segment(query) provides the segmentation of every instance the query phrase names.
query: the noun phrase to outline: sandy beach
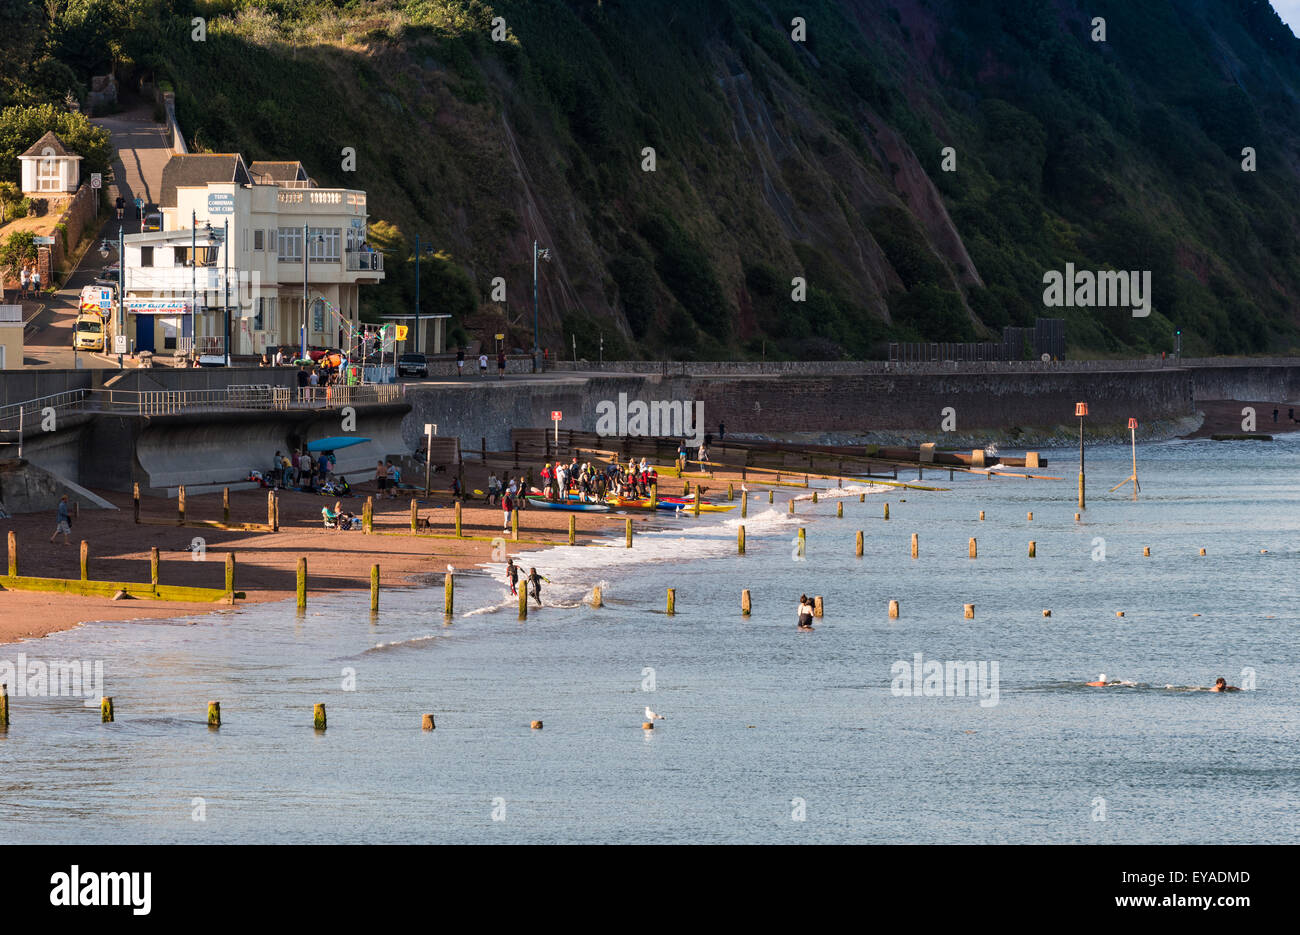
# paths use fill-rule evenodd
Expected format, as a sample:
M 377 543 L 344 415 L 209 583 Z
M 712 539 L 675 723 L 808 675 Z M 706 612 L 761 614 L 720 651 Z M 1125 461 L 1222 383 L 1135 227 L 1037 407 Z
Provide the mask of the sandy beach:
M 50 577 L 79 578 L 79 542 L 85 538 L 89 547 L 89 577 L 96 580 L 149 581 L 150 547 L 160 548 L 160 582 L 167 584 L 223 588 L 225 552 L 236 551 L 236 587 L 255 603 L 293 598 L 298 557 L 307 556 L 309 600 L 311 596 L 349 590 L 368 590 L 371 565 L 381 565 L 381 587 L 421 584 L 421 575 L 443 575 L 448 564 L 468 568 L 490 560 L 491 541 L 426 538 L 409 534 L 410 492 L 402 490 L 400 498 L 374 501 L 374 535 L 323 529 L 320 510 L 335 500 L 315 494 L 281 491 L 279 533 L 225 531 L 211 528 L 134 524 L 130 494 L 99 490 L 120 511 L 82 510 L 74 523 L 70 545 L 49 542 L 55 524 L 53 511 L 15 516 L 5 524 L 18 536 L 18 574 Z M 163 618 L 207 612 L 222 605 L 72 596 L 47 592 L 0 590 L 0 643 L 36 638 L 90 621 Z M 519 549 L 538 549 L 537 541 L 567 544 L 568 516 L 577 515 L 578 544 L 620 531 L 629 516 L 637 528 L 655 519 L 649 512 L 576 514 L 527 508 L 520 512 L 520 538 Z M 501 536 L 502 511 L 479 500 L 463 505 L 462 528 L 464 536 Z M 266 522 L 266 490 L 232 491 L 231 522 Z M 420 506 L 420 517 L 431 519 L 431 533 L 452 534 L 453 512 L 449 496 L 436 494 Z M 187 520 L 221 520 L 221 493 L 187 496 Z M 176 518 L 176 500 L 142 499 L 142 518 L 164 521 Z M 343 509 L 360 514 L 366 494 L 375 494 L 372 482 L 357 487 L 355 496 L 343 500 Z M 196 536 L 206 540 L 207 559 L 196 562 L 189 547 Z M 466 475 L 469 486 L 482 481 Z

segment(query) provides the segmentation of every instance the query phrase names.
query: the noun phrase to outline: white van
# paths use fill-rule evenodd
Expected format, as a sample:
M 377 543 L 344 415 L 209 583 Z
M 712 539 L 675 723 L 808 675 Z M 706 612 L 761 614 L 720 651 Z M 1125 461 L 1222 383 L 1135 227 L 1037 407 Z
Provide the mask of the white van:
M 95 313 L 103 317 L 108 317 L 114 308 L 116 300 L 116 288 L 108 285 L 86 285 L 81 291 L 78 310 L 79 314 Z

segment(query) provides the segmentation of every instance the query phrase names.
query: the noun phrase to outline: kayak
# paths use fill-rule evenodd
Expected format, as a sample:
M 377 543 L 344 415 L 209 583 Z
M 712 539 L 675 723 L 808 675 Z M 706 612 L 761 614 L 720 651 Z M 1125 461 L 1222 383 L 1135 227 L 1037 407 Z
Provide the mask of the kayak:
M 610 505 L 597 503 L 586 503 L 570 500 L 564 501 L 549 500 L 544 497 L 531 495 L 526 498 L 532 507 L 547 509 L 584 512 L 607 512 L 611 509 Z
M 647 510 L 651 509 L 649 498 L 638 498 L 634 499 L 622 498 L 610 498 L 608 502 L 621 509 L 640 509 Z M 695 508 L 693 503 L 687 503 L 661 499 L 655 504 L 655 509 L 675 512 L 680 511 L 693 512 Z M 702 502 L 699 507 L 700 512 L 724 512 L 734 509 L 734 505 L 722 505 Z

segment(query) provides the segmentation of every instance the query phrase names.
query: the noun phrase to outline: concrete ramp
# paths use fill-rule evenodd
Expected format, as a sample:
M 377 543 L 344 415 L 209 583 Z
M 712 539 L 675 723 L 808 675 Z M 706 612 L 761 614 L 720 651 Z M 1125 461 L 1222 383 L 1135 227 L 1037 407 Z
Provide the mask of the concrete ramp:
M 55 509 L 63 495 L 68 495 L 70 502 L 97 509 L 118 509 L 112 503 L 71 481 L 27 461 L 14 460 L 0 461 L 0 505 L 7 513 L 22 513 L 37 512 Z
M 187 488 L 232 486 L 247 479 L 250 470 L 269 471 L 276 450 L 286 454 L 317 439 L 354 433 L 342 432 L 339 413 L 293 411 L 205 414 L 188 417 L 162 417 L 149 419 L 137 438 L 135 450 L 136 475 L 141 478 L 141 487 L 159 495 L 184 484 Z M 356 406 L 356 435 L 371 441 L 336 451 L 336 472 L 358 482 L 382 459 L 409 453 L 401 438 L 401 424 L 409 406 Z

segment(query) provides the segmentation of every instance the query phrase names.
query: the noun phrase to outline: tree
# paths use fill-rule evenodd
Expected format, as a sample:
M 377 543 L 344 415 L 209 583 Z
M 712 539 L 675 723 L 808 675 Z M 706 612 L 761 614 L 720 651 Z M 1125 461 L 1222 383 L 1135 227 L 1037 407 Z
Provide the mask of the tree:
M 18 231 L 10 234 L 0 246 L 0 268 L 6 280 L 11 278 L 16 280 L 20 278 L 22 268 L 27 264 L 36 261 L 37 251 L 34 239 L 35 235 L 30 231 Z
M 94 172 L 107 172 L 113 151 L 107 129 L 94 126 L 85 115 L 66 111 L 52 104 L 7 107 L 0 111 L 0 179 L 18 182 L 20 167 L 18 157 L 49 131 L 53 131 L 69 150 L 83 157 L 81 171 L 83 178 Z

